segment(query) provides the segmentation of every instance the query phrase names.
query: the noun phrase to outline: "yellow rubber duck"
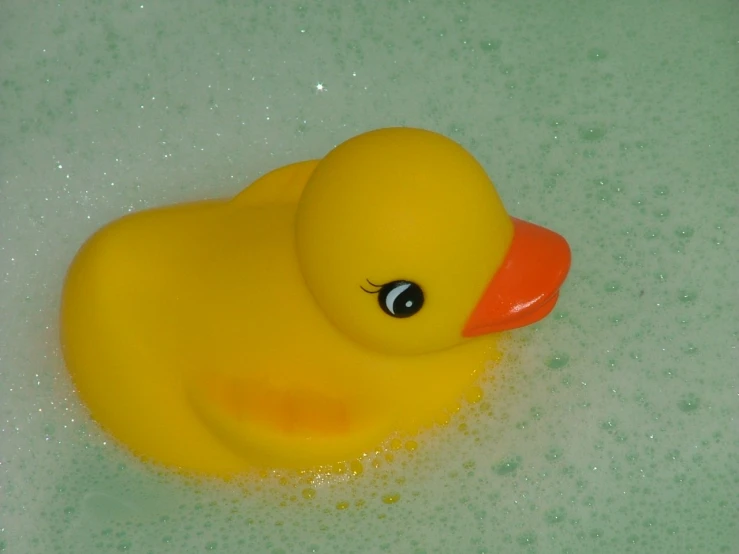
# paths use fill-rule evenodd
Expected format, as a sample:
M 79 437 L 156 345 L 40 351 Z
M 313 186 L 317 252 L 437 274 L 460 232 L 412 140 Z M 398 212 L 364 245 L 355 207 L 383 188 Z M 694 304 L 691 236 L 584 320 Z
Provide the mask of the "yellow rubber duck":
M 537 322 L 551 311 L 570 266 L 570 251 L 565 239 L 552 231 L 509 217 L 482 166 L 454 141 L 424 129 L 386 128 L 359 135 L 334 148 L 324 159 L 297 163 L 272 171 L 231 199 L 199 202 L 133 213 L 106 226 L 86 241 L 71 265 L 64 285 L 61 313 L 61 337 L 65 361 L 81 397 L 98 423 L 138 456 L 185 472 L 229 476 L 255 468 L 310 469 L 360 457 L 396 432 L 412 433 L 454 410 L 495 348 L 495 333 Z

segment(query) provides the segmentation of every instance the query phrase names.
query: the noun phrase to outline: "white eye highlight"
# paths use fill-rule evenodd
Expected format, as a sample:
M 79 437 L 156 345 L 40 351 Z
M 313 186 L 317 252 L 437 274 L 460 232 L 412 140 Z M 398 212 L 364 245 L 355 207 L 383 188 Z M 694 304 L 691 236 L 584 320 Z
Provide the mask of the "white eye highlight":
M 399 297 L 413 285 L 409 282 L 400 282 L 393 287 L 387 294 L 384 301 L 386 311 L 390 312 L 391 315 L 398 317 L 396 310 L 396 303 Z M 413 299 L 407 299 L 403 306 L 408 309 L 413 307 Z
M 368 280 L 369 285 L 379 288 L 376 290 L 368 290 L 363 287 L 360 287 L 366 292 L 372 294 L 378 294 L 378 301 L 383 312 L 395 318 L 407 318 L 419 312 L 423 305 L 425 300 L 423 291 L 419 285 L 411 281 L 405 280 L 395 280 L 383 285 L 376 285 Z

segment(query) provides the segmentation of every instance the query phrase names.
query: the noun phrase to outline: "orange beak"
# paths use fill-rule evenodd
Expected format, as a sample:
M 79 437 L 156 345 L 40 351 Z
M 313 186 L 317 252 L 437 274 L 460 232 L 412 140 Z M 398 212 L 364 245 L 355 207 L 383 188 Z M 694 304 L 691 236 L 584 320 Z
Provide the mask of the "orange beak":
M 463 336 L 470 337 L 522 327 L 539 321 L 551 312 L 557 301 L 560 287 L 566 279 L 571 263 L 571 252 L 568 244 L 562 236 L 545 228 L 512 217 L 514 232 L 512 243 L 502 265 L 492 279 L 463 330 Z

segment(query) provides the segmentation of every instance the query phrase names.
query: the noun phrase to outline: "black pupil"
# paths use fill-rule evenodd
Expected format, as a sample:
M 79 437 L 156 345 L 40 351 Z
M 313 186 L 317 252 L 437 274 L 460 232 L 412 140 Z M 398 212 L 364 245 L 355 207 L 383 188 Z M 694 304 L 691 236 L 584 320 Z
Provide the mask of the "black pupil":
M 424 297 L 423 292 L 419 285 L 409 281 L 400 280 L 388 283 L 382 286 L 378 299 L 380 306 L 386 314 L 398 318 L 404 318 L 409 317 L 415 314 L 422 308 L 424 301 Z

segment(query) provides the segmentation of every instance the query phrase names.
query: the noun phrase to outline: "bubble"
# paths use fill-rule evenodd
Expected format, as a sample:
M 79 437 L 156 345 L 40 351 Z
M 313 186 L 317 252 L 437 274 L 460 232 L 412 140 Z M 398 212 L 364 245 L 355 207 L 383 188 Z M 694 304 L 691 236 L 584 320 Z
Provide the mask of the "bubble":
M 566 512 L 564 508 L 559 507 L 548 510 L 545 514 L 545 519 L 547 523 L 554 524 L 565 522 L 564 521 L 566 517 Z
M 558 353 L 554 354 L 547 359 L 545 363 L 547 367 L 554 370 L 558 370 L 564 368 L 569 362 L 570 358 L 568 354 L 564 353 Z
M 646 199 L 642 196 L 641 196 L 634 198 L 632 201 L 632 205 L 635 207 L 643 207 L 646 203 Z
M 693 343 L 689 343 L 685 345 L 681 348 L 681 349 L 683 353 L 691 355 L 697 353 L 698 349 Z
M 205 548 L 206 551 L 215 551 L 217 548 L 217 544 L 215 541 L 211 541 L 211 542 L 206 543 Z
M 382 500 L 385 504 L 393 504 L 397 503 L 400 499 L 400 494 L 394 493 L 393 494 L 389 494 L 383 495 Z
M 364 471 L 364 467 L 361 461 L 357 460 L 354 460 L 350 462 L 349 467 L 351 473 L 355 476 L 361 475 Z
M 519 535 L 516 539 L 519 545 L 524 546 L 534 545 L 537 541 L 537 537 L 536 533 L 532 532 L 527 532 Z
M 604 288 L 605 291 L 610 293 L 619 291 L 621 287 L 620 283 L 616 281 L 611 281 L 607 283 L 606 284 Z
M 493 469 L 496 474 L 501 476 L 510 475 L 516 472 L 522 461 L 522 459 L 519 455 L 514 457 L 508 458 L 493 466 Z
M 461 124 L 457 123 L 453 123 L 448 126 L 446 134 L 451 137 L 455 138 L 459 140 L 465 136 L 465 129 Z
M 600 427 L 604 430 L 611 432 L 615 429 L 616 425 L 616 421 L 614 419 L 610 419 L 601 423 Z
M 679 227 L 675 232 L 676 235 L 680 238 L 686 239 L 692 237 L 694 233 L 694 229 L 690 227 Z
M 663 220 L 668 218 L 670 214 L 670 210 L 666 208 L 660 208 L 662 209 L 655 210 L 654 213 L 655 216 L 660 219 Z
M 606 132 L 605 128 L 593 126 L 591 127 L 585 127 L 580 129 L 580 137 L 584 140 L 589 142 L 593 142 L 601 140 L 605 136 Z
M 697 297 L 697 293 L 694 291 L 685 290 L 681 290 L 678 294 L 678 298 L 681 302 L 686 303 L 690 303 L 694 301 Z
M 595 62 L 604 60 L 607 56 L 607 52 L 600 48 L 591 48 L 587 54 L 587 58 L 591 61 Z
M 549 450 L 545 455 L 545 459 L 550 462 L 555 462 L 562 458 L 563 454 L 563 450 L 560 448 L 554 447 L 549 449 Z
M 480 46 L 482 50 L 488 52 L 498 50 L 502 44 L 502 40 L 488 40 L 480 42 Z
M 666 197 L 669 193 L 669 188 L 665 186 L 661 185 L 654 188 L 654 195 L 658 197 Z
M 689 413 L 696 411 L 699 408 L 700 402 L 699 398 L 693 393 L 684 394 L 678 404 L 678 407 L 682 412 Z
M 675 461 L 679 459 L 680 457 L 680 453 L 677 449 L 672 449 L 665 455 L 665 459 L 669 460 L 670 461 Z
M 553 128 L 557 130 L 564 125 L 564 121 L 561 119 L 553 119 L 549 121 L 549 125 Z

